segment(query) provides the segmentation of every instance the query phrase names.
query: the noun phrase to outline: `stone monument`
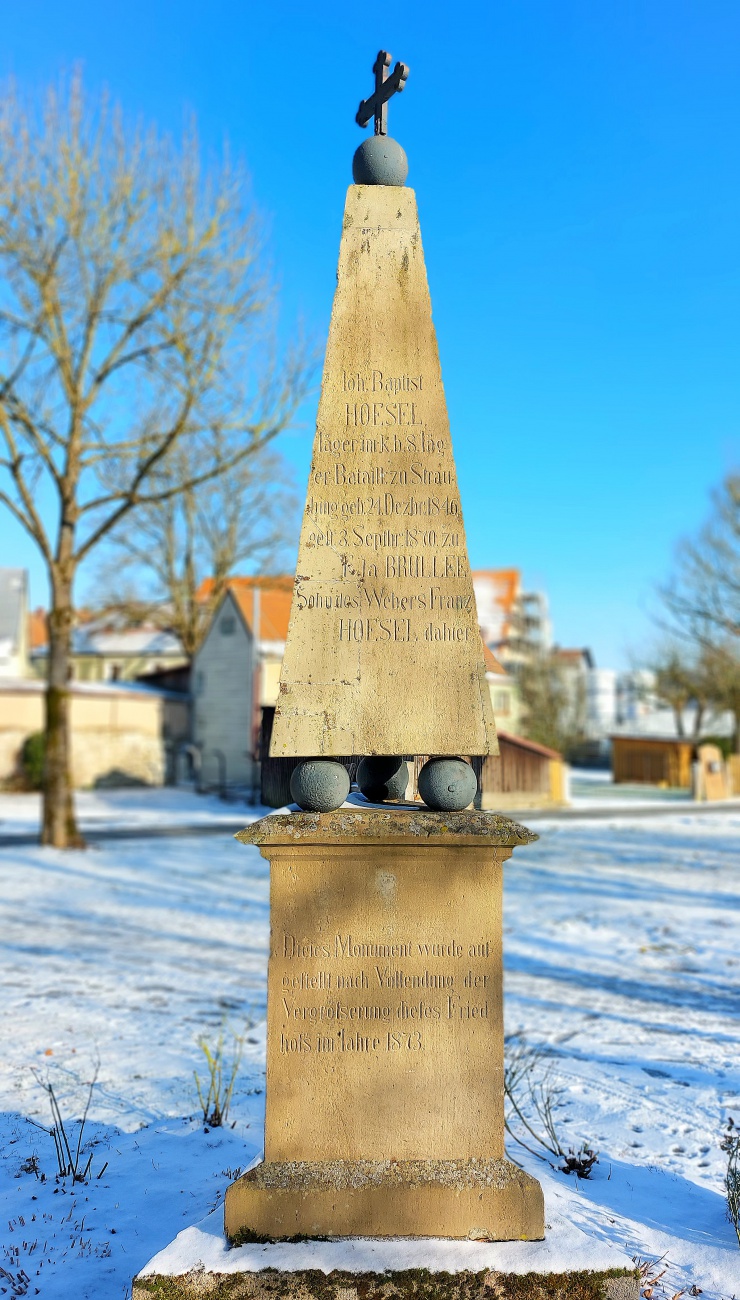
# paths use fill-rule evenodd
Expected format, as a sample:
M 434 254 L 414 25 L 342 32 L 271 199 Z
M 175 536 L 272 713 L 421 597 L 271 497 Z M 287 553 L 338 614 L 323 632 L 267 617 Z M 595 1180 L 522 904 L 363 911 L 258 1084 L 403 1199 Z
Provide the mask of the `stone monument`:
M 376 132 L 357 149 L 346 205 L 333 309 L 272 752 L 303 759 L 290 782 L 297 809 L 265 817 L 236 837 L 259 848 L 270 864 L 271 939 L 268 972 L 265 1158 L 226 1189 L 223 1241 L 198 1233 L 186 1249 L 178 1236 L 176 1273 L 158 1256 L 135 1278 L 133 1296 L 288 1298 L 292 1300 L 407 1300 L 423 1294 L 451 1300 L 489 1295 L 512 1300 L 638 1300 L 638 1279 L 628 1260 L 587 1242 L 587 1255 L 602 1271 L 533 1272 L 530 1246 L 512 1275 L 501 1271 L 492 1242 L 539 1240 L 545 1235 L 540 1183 L 504 1158 L 501 870 L 514 849 L 536 837 L 503 816 L 469 808 L 477 786 L 468 756 L 497 753 L 414 196 L 406 187 L 406 154 L 387 134 L 387 101 L 405 85 L 409 70 L 382 51 L 374 63 L 375 93 L 357 111 L 360 126 L 373 119 Z M 403 1243 L 416 1251 L 414 1267 L 386 1268 L 382 1244 L 375 1242 L 369 1271 L 347 1272 L 330 1238 L 347 1237 L 468 1238 L 466 1270 L 425 1272 L 427 1243 Z M 430 755 L 418 775 L 421 803 L 405 803 L 409 756 Z M 359 794 L 350 795 L 347 768 L 336 758 L 357 757 Z
M 376 61 L 376 96 L 359 107 L 358 120 L 375 110 L 376 133 L 359 147 L 354 174 L 374 181 L 350 186 L 346 200 L 334 300 L 298 558 L 296 583 L 270 751 L 272 756 L 403 755 L 483 755 L 498 752 L 484 664 L 414 192 L 404 187 L 406 160 L 401 148 L 385 134 L 388 88 L 402 89 L 408 71 L 401 63 L 384 82 L 388 56 L 382 51 Z
M 504 1158 L 501 869 L 514 848 L 536 838 L 506 818 L 469 809 L 477 785 L 470 766 L 459 757 L 497 752 L 414 193 L 405 187 L 406 154 L 386 133 L 388 99 L 403 88 L 408 70 L 381 51 L 375 64 L 376 93 L 359 107 L 358 122 L 375 121 L 375 134 L 358 149 L 345 207 L 336 287 L 271 754 L 306 758 L 291 786 L 300 810 L 263 818 L 236 838 L 259 846 L 271 869 L 271 945 L 268 976 L 267 1084 L 264 1162 L 227 1188 L 224 1223 L 230 1240 L 333 1236 L 421 1236 L 538 1239 L 545 1233 L 540 1184 Z M 339 755 L 363 756 L 367 791 L 388 801 L 344 803 L 350 784 Z M 418 782 L 427 806 L 403 804 L 405 755 L 432 754 Z

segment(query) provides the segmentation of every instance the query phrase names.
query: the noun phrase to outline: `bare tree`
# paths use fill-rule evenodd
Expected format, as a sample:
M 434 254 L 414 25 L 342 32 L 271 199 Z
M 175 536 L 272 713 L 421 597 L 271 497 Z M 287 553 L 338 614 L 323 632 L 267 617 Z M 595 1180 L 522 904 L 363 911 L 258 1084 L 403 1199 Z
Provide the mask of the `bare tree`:
M 140 507 L 127 519 L 125 527 L 113 531 L 105 548 L 105 560 L 98 570 L 96 588 L 108 610 L 115 609 L 137 622 L 144 616 L 176 634 L 189 658 L 195 653 L 204 630 L 233 572 L 247 568 L 263 572 L 280 566 L 297 532 L 297 501 L 290 489 L 288 470 L 279 456 L 261 449 L 240 462 L 228 473 Z M 190 446 L 180 446 L 161 470 L 151 475 L 158 488 L 167 488 L 174 482 L 188 482 L 196 478 L 202 463 Z M 204 592 L 204 578 L 211 580 Z
M 566 755 L 572 747 L 584 738 L 586 727 L 586 689 L 583 675 L 567 669 L 555 650 L 539 652 L 520 662 L 516 673 L 523 709 L 522 730 L 528 738 Z
M 740 473 L 729 474 L 720 488 L 712 494 L 712 510 L 708 521 L 695 538 L 682 540 L 677 549 L 674 571 L 669 581 L 658 589 L 662 608 L 656 620 L 674 639 L 687 647 L 686 655 L 678 656 L 690 664 L 695 686 L 694 699 L 715 709 L 727 709 L 735 715 L 735 747 L 740 753 Z
M 677 736 L 685 736 L 684 714 L 692 703 L 695 707 L 693 729 L 693 737 L 698 739 L 706 708 L 712 704 L 711 686 L 702 655 L 696 648 L 679 642 L 668 642 L 658 647 L 651 658 L 642 662 L 642 666 L 650 673 L 650 682 L 644 692 L 672 710 L 674 717 Z
M 736 753 L 740 753 L 740 647 L 735 639 L 725 638 L 710 649 L 704 650 L 702 657 L 702 665 L 708 697 L 714 710 L 719 712 L 725 710 L 732 714 L 734 719 L 734 748 Z
M 42 842 L 62 847 L 81 842 L 75 819 L 70 773 L 69 665 L 75 580 L 80 565 L 136 508 L 148 507 L 223 474 L 267 444 L 289 422 L 304 391 L 305 366 L 298 356 L 277 363 L 270 341 L 272 292 L 257 224 L 242 174 L 227 164 L 203 171 L 198 143 L 191 131 L 177 148 L 152 131 L 126 130 L 120 113 L 103 101 L 90 107 L 76 78 L 62 94 L 49 93 L 43 114 L 26 108 L 11 88 L 0 102 L 0 443 L 0 500 L 34 540 L 46 562 L 51 592 Z M 179 449 L 188 448 L 194 470 L 190 480 L 177 476 Z
M 658 590 L 665 612 L 662 622 L 672 631 L 699 644 L 712 648 L 720 641 L 740 639 L 740 473 L 728 475 L 721 487 L 712 494 L 712 511 L 708 521 L 695 538 L 682 540 L 677 549 L 673 576 Z

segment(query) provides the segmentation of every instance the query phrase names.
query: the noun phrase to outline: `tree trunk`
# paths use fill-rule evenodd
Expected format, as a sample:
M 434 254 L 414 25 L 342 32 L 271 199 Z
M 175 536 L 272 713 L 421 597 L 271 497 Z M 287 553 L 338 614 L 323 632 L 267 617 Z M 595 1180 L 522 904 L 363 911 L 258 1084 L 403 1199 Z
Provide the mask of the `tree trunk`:
M 49 650 L 45 729 L 46 743 L 41 843 L 58 848 L 84 847 L 84 841 L 76 824 L 71 777 L 71 725 L 69 679 L 73 614 L 71 581 L 53 582 L 52 607 L 49 616 Z

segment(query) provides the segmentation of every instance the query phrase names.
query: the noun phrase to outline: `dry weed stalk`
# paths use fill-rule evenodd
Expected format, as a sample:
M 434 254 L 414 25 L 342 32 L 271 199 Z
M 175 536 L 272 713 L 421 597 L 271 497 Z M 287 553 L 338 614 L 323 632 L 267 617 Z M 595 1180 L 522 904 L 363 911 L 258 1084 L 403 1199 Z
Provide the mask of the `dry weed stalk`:
M 205 1058 L 207 1070 L 207 1077 L 202 1083 L 196 1070 L 194 1075 L 199 1104 L 202 1112 L 204 1125 L 212 1128 L 224 1126 L 228 1116 L 234 1088 L 241 1063 L 244 1049 L 244 1035 L 233 1035 L 233 1049 L 230 1066 L 226 1063 L 224 1054 L 225 1042 L 225 1027 L 222 1022 L 215 1044 L 211 1044 L 205 1035 L 200 1036 L 197 1043 Z
M 48 1096 L 52 1115 L 52 1127 L 48 1128 L 34 1120 L 29 1120 L 33 1125 L 49 1135 L 54 1143 L 58 1169 L 57 1177 L 64 1178 L 71 1177 L 74 1182 L 84 1183 L 90 1175 L 93 1157 L 91 1153 L 84 1167 L 80 1169 L 84 1132 L 95 1087 L 99 1073 L 99 1064 L 97 1064 L 92 1079 L 88 1085 L 88 1092 L 82 1117 L 79 1121 L 77 1140 L 73 1153 L 72 1145 L 53 1084 L 48 1080 L 44 1080 L 36 1070 L 32 1070 L 35 1080 Z M 101 1177 L 107 1167 L 107 1161 L 96 1177 Z
M 727 1126 L 720 1143 L 721 1150 L 727 1154 L 727 1169 L 725 1177 L 725 1185 L 728 1217 L 734 1228 L 740 1245 L 740 1132 L 731 1116 L 727 1119 Z
M 557 1131 L 555 1112 L 562 1104 L 563 1088 L 555 1083 L 545 1049 L 530 1046 L 523 1037 L 518 1036 L 506 1041 L 504 1084 L 505 1096 L 510 1108 L 509 1114 L 505 1114 L 505 1127 L 511 1138 L 531 1154 L 563 1172 L 582 1178 L 590 1177 L 593 1165 L 598 1162 L 598 1154 L 585 1143 L 576 1151 L 563 1148 Z M 535 1145 L 531 1145 L 511 1126 L 512 1113 Z M 542 1151 L 564 1163 L 555 1165 Z

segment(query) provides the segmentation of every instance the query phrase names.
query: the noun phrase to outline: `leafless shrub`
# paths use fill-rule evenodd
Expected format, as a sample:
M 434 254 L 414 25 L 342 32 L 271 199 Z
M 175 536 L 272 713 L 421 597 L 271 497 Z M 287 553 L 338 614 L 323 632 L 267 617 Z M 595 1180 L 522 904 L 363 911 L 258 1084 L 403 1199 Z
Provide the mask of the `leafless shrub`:
M 44 1090 L 49 1100 L 52 1117 L 52 1127 L 48 1128 L 34 1120 L 29 1120 L 33 1125 L 49 1135 L 53 1140 L 57 1162 L 57 1176 L 62 1179 L 70 1178 L 75 1182 L 85 1183 L 91 1175 L 93 1153 L 89 1155 L 87 1162 L 82 1167 L 83 1143 L 84 1133 L 95 1086 L 97 1082 L 100 1065 L 96 1065 L 93 1076 L 88 1086 L 88 1091 L 82 1117 L 78 1122 L 77 1144 L 70 1135 L 72 1125 L 75 1121 L 63 1117 L 53 1083 L 42 1078 L 37 1070 L 32 1071 L 38 1085 Z M 97 1175 L 99 1179 L 107 1167 L 107 1161 Z
M 696 1297 L 703 1295 L 702 1288 L 695 1284 L 675 1290 L 671 1284 L 668 1274 L 669 1265 L 665 1255 L 657 1259 L 643 1259 L 637 1255 L 633 1257 L 633 1262 L 638 1270 L 641 1300 L 680 1300 L 683 1296 Z
M 570 1146 L 566 1152 L 561 1142 L 554 1113 L 563 1106 L 563 1088 L 555 1082 L 550 1061 L 544 1048 L 530 1046 L 522 1036 L 515 1036 L 506 1041 L 505 1049 L 504 1086 L 506 1103 L 505 1127 L 511 1138 L 531 1154 L 563 1172 L 582 1178 L 590 1177 L 594 1163 L 598 1163 L 598 1154 L 585 1143 L 576 1151 Z M 564 1163 L 555 1164 L 548 1156 Z
M 740 1132 L 731 1116 L 727 1119 L 727 1125 L 720 1144 L 720 1149 L 727 1154 L 727 1169 L 725 1177 L 725 1183 L 728 1218 L 734 1227 L 740 1245 Z

